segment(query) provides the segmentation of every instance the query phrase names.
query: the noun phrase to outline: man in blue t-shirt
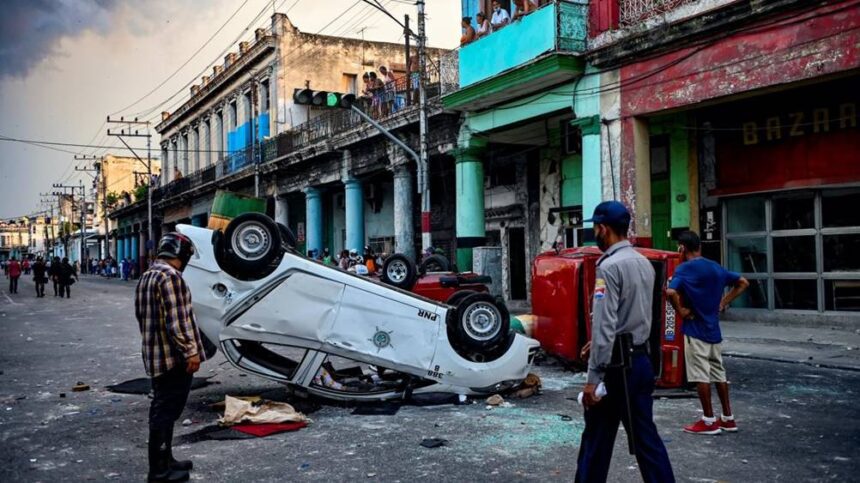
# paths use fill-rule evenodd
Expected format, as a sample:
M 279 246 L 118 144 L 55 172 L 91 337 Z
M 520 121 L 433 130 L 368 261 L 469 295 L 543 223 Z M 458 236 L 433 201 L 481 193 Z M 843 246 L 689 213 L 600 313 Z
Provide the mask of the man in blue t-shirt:
M 734 432 L 738 430 L 731 410 L 725 371 L 722 360 L 721 347 L 722 338 L 719 323 L 719 314 L 749 286 L 749 282 L 737 273 L 726 270 L 716 262 L 702 257 L 700 237 L 694 232 L 686 231 L 679 234 L 678 241 L 682 262 L 675 271 L 667 290 L 667 296 L 675 310 L 683 321 L 682 325 L 685 336 L 685 361 L 688 381 L 697 383 L 697 390 L 703 411 L 703 417 L 695 423 L 684 428 L 685 432 L 697 434 L 718 434 L 722 431 Z M 715 384 L 723 412 L 718 424 L 712 410 L 710 383 Z M 723 295 L 726 287 L 732 287 L 727 294 Z

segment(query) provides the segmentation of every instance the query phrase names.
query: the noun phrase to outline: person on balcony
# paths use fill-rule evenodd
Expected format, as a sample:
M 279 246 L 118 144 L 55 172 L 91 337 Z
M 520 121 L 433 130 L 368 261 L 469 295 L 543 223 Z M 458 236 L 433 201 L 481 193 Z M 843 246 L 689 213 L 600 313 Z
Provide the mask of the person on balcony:
M 491 19 L 491 25 L 494 32 L 504 27 L 510 23 L 510 17 L 507 10 L 503 9 L 499 1 L 497 0 L 492 1 L 493 9 L 493 13 Z
M 476 39 L 476 32 L 471 23 L 471 17 L 463 17 L 461 21 L 461 25 L 462 33 L 460 41 L 460 45 L 462 46 L 472 42 Z
M 489 34 L 491 30 L 491 27 L 489 21 L 486 16 L 483 12 L 479 12 L 476 17 L 477 22 L 478 26 L 476 33 L 476 38 L 481 38 Z
M 516 9 L 513 20 L 516 21 L 536 10 L 538 7 L 534 0 L 514 0 L 514 2 Z
M 385 66 L 380 66 L 379 71 L 384 87 L 384 110 L 390 113 L 395 111 L 394 107 L 395 107 L 397 81 L 392 71 Z
M 385 115 L 384 97 L 385 95 L 384 91 L 385 85 L 383 81 L 379 79 L 376 73 L 371 71 L 369 74 L 370 78 L 370 88 L 372 95 L 372 101 L 371 105 L 373 116 L 379 118 Z

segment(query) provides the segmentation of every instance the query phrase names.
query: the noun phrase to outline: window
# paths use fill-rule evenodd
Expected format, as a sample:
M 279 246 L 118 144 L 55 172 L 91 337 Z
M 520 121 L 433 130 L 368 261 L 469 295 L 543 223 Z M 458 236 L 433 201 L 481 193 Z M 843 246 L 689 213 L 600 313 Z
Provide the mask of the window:
M 372 237 L 368 239 L 368 245 L 375 254 L 390 254 L 394 253 L 394 237 L 393 236 L 389 237 Z
M 259 91 L 260 93 L 260 108 L 261 112 L 268 112 L 270 108 L 270 85 L 268 79 L 261 82 Z
M 352 74 L 344 73 L 342 76 L 342 92 L 353 94 L 357 94 L 357 74 Z
M 860 208 L 860 188 L 849 189 L 805 191 L 729 199 L 723 203 L 724 224 L 726 228 L 724 261 L 729 269 L 743 274 L 751 283 L 750 288 L 731 305 L 736 307 L 796 310 L 831 311 L 860 311 Z

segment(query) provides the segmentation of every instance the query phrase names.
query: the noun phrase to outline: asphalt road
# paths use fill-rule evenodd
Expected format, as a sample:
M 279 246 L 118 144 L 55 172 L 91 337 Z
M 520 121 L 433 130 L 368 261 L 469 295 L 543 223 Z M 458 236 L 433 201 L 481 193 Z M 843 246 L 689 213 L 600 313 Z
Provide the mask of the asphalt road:
M 580 391 L 583 377 L 549 364 L 534 368 L 545 381 L 541 396 L 513 401 L 514 407 L 488 410 L 483 404 L 402 407 L 395 416 L 352 416 L 350 407 L 303 402 L 314 422 L 304 430 L 257 439 L 218 441 L 204 437 L 220 415 L 208 407 L 228 394 L 286 398 L 284 390 L 274 383 L 240 373 L 218 356 L 200 370 L 213 384 L 192 392 L 185 416 L 194 423 L 177 429 L 175 452 L 196 462 L 192 479 L 207 481 L 414 481 L 572 480 L 583 422 L 581 411 L 571 399 Z M 106 385 L 143 376 L 138 332 L 132 309 L 133 285 L 86 277 L 72 288 L 73 299 L 46 298 L 35 299 L 30 280 L 22 280 L 19 295 L 8 295 L 4 282 L 0 293 L 0 419 L 0 481 L 61 481 L 94 480 L 140 481 L 146 473 L 146 420 L 149 401 L 146 396 L 114 394 L 103 389 Z M 697 403 L 694 399 L 658 399 L 655 403 L 656 423 L 663 437 L 679 481 L 736 481 L 740 482 L 855 481 L 860 467 L 860 412 L 856 402 L 860 388 L 860 373 L 748 359 L 727 359 L 739 432 L 711 437 L 683 434 L 680 427 L 698 418 Z M 623 430 L 619 432 L 609 481 L 640 481 L 634 458 L 627 454 Z M 423 438 L 445 438 L 449 444 L 429 450 L 419 445 Z M 92 386 L 88 392 L 71 392 L 78 380 Z

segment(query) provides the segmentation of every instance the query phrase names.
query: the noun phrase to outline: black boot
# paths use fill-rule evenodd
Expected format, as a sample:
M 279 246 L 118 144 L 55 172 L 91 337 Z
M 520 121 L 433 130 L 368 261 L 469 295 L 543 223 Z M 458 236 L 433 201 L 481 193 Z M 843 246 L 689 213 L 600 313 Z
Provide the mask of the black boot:
M 193 462 L 189 460 L 176 460 L 173 455 L 172 450 L 172 444 L 174 428 L 171 427 L 167 435 L 167 446 L 169 458 L 169 465 L 170 469 L 175 470 L 185 471 L 187 472 L 193 470 Z
M 189 475 L 187 471 L 178 471 L 170 468 L 170 458 L 168 442 L 168 432 L 163 430 L 150 429 L 149 436 L 148 452 L 149 456 L 149 471 L 147 477 L 147 481 L 151 483 L 164 482 L 174 483 L 175 482 L 183 482 L 189 480 Z

